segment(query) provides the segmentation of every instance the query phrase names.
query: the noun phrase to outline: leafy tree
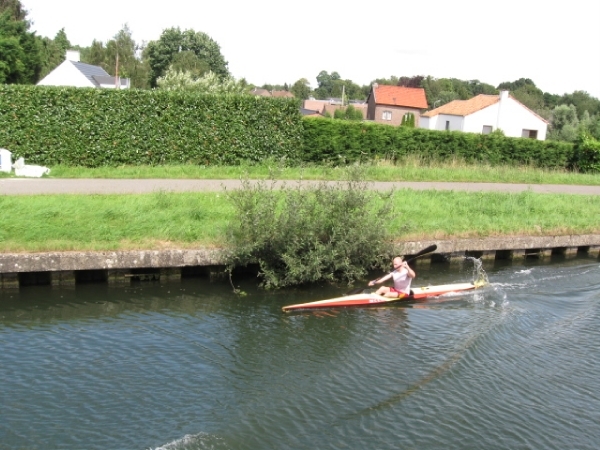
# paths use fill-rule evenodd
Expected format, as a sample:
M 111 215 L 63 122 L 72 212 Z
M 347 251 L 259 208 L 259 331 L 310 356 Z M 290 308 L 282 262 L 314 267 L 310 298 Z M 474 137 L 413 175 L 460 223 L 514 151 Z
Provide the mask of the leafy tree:
M 498 94 L 498 90 L 492 85 L 486 83 L 482 83 L 478 80 L 471 80 L 466 82 L 470 93 L 473 97 L 482 94 L 489 95 L 493 95 Z
M 544 108 L 544 97 L 543 92 L 532 84 L 526 84 L 519 87 L 511 92 L 512 96 L 525 106 L 534 111 L 540 110 Z
M 41 38 L 41 55 L 42 67 L 40 75 L 40 79 L 44 77 L 53 70 L 65 60 L 67 50 L 71 48 L 71 44 L 63 27 L 62 29 L 58 31 L 54 39 L 50 39 L 46 37 Z
M 291 88 L 291 92 L 293 93 L 296 98 L 303 99 L 309 99 L 311 92 L 310 84 L 306 78 L 301 78 L 294 83 Z
M 552 113 L 551 128 L 548 134 L 548 138 L 554 140 L 560 140 L 574 142 L 578 135 L 579 122 L 576 109 L 574 105 L 560 105 L 555 107 Z
M 162 78 L 161 76 L 157 81 L 158 88 L 166 90 L 186 90 L 205 93 L 222 94 L 244 94 L 248 92 L 248 87 L 245 80 L 236 80 L 232 77 L 228 77 L 224 79 L 219 78 L 217 74 L 209 72 L 198 78 L 194 78 L 192 73 L 188 71 L 179 71 L 171 67 Z
M 228 65 L 221 53 L 219 45 L 205 33 L 192 30 L 181 31 L 180 27 L 165 29 L 158 41 L 150 41 L 146 48 L 145 53 L 149 63 L 150 71 L 150 86 L 155 87 L 159 77 L 163 76 L 173 62 L 176 55 L 181 52 L 190 51 L 194 53 L 200 60 L 207 64 L 209 69 L 220 78 L 223 79 L 229 76 Z
M 279 84 L 265 84 L 260 87 L 270 92 L 275 91 L 283 91 L 288 89 L 285 89 L 286 85 L 286 84 L 283 85 Z
M 497 90 L 505 90 L 514 91 L 525 86 L 529 86 L 536 87 L 534 82 L 530 79 L 526 78 L 521 78 L 517 80 L 512 82 L 503 82 L 498 85 Z
M 149 87 L 148 77 L 149 69 L 148 62 L 139 56 L 143 53 L 143 46 L 138 44 L 133 40 L 131 31 L 128 25 L 124 24 L 122 29 L 117 32 L 106 44 L 96 40 L 93 41 L 90 47 L 80 49 L 81 55 L 81 60 L 89 64 L 100 66 L 110 74 L 116 74 L 117 70 L 117 54 L 118 56 L 118 75 L 123 78 L 130 78 L 132 87 L 137 88 L 145 88 Z
M 333 97 L 334 86 L 334 82 L 341 79 L 339 74 L 335 71 L 330 74 L 323 70 L 316 76 L 318 86 L 314 93 L 316 98 L 321 99 L 325 99 Z M 341 95 L 341 85 L 338 83 L 337 85 L 340 89 L 339 97 Z
M 191 50 L 187 50 L 179 52 L 175 55 L 172 61 L 171 67 L 175 70 L 183 72 L 189 72 L 195 79 L 210 71 L 210 68 L 207 62 L 199 57 Z
M 81 60 L 89 64 L 98 66 L 102 67 L 106 70 L 108 67 L 106 62 L 107 58 L 106 53 L 106 49 L 103 43 L 94 39 L 90 47 L 81 50 Z
M 399 78 L 395 76 L 391 76 L 390 78 L 378 78 L 374 80 L 370 83 L 370 87 L 371 86 L 376 83 L 380 85 L 391 85 L 395 86 L 399 85 L 400 78 L 399 80 Z
M 9 19 L 14 21 L 21 22 L 26 22 L 28 29 L 31 24 L 26 19 L 27 15 L 27 11 L 23 7 L 20 0 L 0 0 L 0 14 L 7 11 L 9 14 Z
M 422 76 L 418 76 L 408 77 L 402 76 L 404 77 L 400 77 L 397 83 L 397 86 L 400 86 L 414 88 L 421 88 L 424 77 Z
M 575 91 L 571 94 L 567 94 L 563 95 L 561 99 L 561 103 L 564 104 L 574 105 L 577 111 L 578 118 L 582 118 L 585 111 L 587 111 L 590 115 L 594 115 L 600 113 L 600 100 L 590 96 L 587 92 L 583 91 Z
M 27 12 L 22 6 L 19 0 L 0 0 L 0 83 L 15 84 L 33 84 L 37 82 L 42 69 L 41 50 L 41 40 L 33 33 L 28 31 L 31 24 L 26 18 Z

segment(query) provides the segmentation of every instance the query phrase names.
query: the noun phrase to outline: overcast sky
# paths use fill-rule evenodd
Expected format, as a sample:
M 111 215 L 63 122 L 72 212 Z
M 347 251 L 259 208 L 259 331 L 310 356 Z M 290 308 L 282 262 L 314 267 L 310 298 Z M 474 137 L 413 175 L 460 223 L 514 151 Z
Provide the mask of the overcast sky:
M 107 42 L 127 23 L 136 42 L 158 40 L 163 30 L 172 27 L 204 32 L 217 42 L 233 76 L 257 85 L 292 83 L 305 77 L 314 89 L 319 71 L 336 72 L 362 86 L 375 79 L 396 76 L 430 75 L 436 78 L 452 77 L 464 80 L 477 80 L 496 86 L 501 82 L 529 78 L 543 91 L 560 95 L 581 89 L 600 99 L 600 2 L 596 0 L 570 0 L 566 2 L 551 2 L 538 0 L 470 1 L 465 0 L 412 2 L 399 0 L 384 0 L 363 3 L 334 0 L 307 0 L 292 3 L 261 0 L 214 0 L 210 1 L 174 0 L 155 2 L 136 0 L 105 0 L 93 3 L 80 0 L 21 0 L 38 35 L 52 38 L 63 27 L 71 44 L 87 47 L 95 40 Z

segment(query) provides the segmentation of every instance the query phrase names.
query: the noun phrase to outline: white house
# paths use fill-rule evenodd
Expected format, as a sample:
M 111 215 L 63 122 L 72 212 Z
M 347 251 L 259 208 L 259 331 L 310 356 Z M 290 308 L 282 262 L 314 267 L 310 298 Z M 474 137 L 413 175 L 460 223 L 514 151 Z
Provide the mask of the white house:
M 487 95 L 481 94 L 469 100 L 456 100 L 425 113 L 421 115 L 420 128 L 436 130 L 448 130 L 487 134 L 498 129 L 502 130 L 505 136 L 531 138 L 545 141 L 548 122 L 509 95 L 509 91 L 500 91 L 500 95 Z
M 130 87 L 130 79 L 111 76 L 101 67 L 80 62 L 80 56 L 79 51 L 72 51 L 68 50 L 64 61 L 45 77 L 36 84 L 39 86 L 66 86 L 81 87 L 104 88 L 115 88 L 124 89 Z

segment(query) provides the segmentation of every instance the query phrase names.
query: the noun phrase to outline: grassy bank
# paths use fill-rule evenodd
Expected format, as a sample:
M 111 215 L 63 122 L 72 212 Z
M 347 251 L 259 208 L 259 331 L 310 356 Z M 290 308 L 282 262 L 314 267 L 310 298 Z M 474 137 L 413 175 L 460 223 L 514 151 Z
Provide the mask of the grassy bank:
M 390 161 L 380 161 L 362 166 L 365 179 L 372 181 L 427 181 L 482 182 L 545 184 L 600 185 L 600 175 L 582 174 L 573 172 L 545 170 L 532 167 L 470 165 L 460 161 L 442 163 L 429 163 L 418 158 L 409 158 L 393 165 Z M 51 177 L 62 178 L 157 178 L 180 179 L 236 179 L 246 176 L 253 179 L 266 179 L 274 175 L 277 179 L 290 180 L 297 179 L 320 180 L 343 180 L 347 169 L 336 167 L 317 166 L 297 167 L 284 167 L 274 162 L 260 165 L 236 166 L 200 166 L 192 165 L 170 166 L 126 166 L 114 168 L 108 167 L 93 169 L 58 166 L 51 168 Z
M 181 248 L 227 246 L 225 233 L 228 222 L 234 217 L 234 209 L 228 198 L 222 193 L 157 193 L 141 195 L 92 195 L 0 196 L 0 252 L 13 252 Z M 409 240 L 423 238 L 478 237 L 512 235 L 542 235 L 600 233 L 600 196 L 535 194 L 528 191 L 520 194 L 398 190 L 388 204 L 394 209 L 394 219 L 387 224 L 397 240 Z

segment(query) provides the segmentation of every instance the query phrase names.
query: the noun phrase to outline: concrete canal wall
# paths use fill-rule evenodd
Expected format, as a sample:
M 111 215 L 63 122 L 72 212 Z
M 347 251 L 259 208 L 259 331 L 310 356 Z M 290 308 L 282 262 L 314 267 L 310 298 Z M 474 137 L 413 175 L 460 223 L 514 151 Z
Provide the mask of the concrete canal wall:
M 186 277 L 209 277 L 222 276 L 224 268 L 222 254 L 218 249 L 184 249 L 180 250 L 164 250 L 24 253 L 0 253 L 0 289 L 17 289 L 21 286 L 43 284 L 62 286 L 88 282 L 102 282 L 112 284 L 127 284 L 134 280 L 158 280 L 162 282 L 169 282 Z M 436 252 L 416 260 L 418 265 L 450 262 L 470 256 L 487 260 L 515 260 L 529 258 L 563 258 L 583 254 L 600 259 L 600 234 L 535 237 L 530 236 L 518 237 L 476 238 L 448 240 L 430 240 L 399 242 L 396 249 L 397 254 L 411 255 L 434 243 L 438 246 Z

